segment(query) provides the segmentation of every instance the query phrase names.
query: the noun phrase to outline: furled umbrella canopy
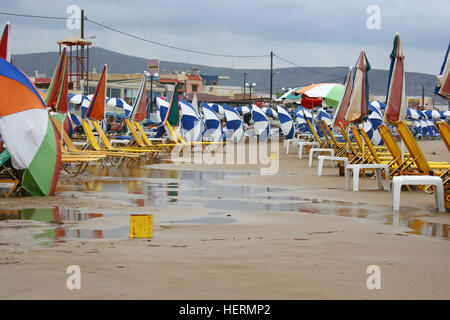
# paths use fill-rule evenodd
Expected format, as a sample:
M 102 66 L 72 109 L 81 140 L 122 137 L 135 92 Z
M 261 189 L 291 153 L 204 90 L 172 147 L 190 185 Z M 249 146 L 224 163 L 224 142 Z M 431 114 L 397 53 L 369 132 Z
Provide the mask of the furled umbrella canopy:
M 440 74 L 437 77 L 437 84 L 435 89 L 435 93 L 445 98 L 450 99 L 450 41 L 449 43 L 445 57 L 442 65 Z
M 346 116 L 345 116 L 344 120 L 348 122 L 356 123 L 360 123 L 366 119 L 368 115 L 369 93 L 369 84 L 368 77 L 367 73 L 371 68 L 368 60 L 364 51 L 365 50 L 361 50 L 358 60 L 355 67 L 355 72 L 350 100 Z
M 9 23 L 9 21 L 6 25 L 0 41 L 0 57 L 9 62 L 11 62 L 11 27 Z
M 86 118 L 95 120 L 100 121 L 103 119 L 105 112 L 106 98 L 107 66 L 105 65 L 95 91 L 85 115 Z
M 332 122 L 332 126 L 339 126 L 340 123 L 345 128 L 348 124 L 348 122 L 344 120 L 345 116 L 347 112 L 350 101 L 351 94 L 353 86 L 353 69 L 354 68 L 350 67 L 348 72 L 346 78 L 344 86 L 344 91 L 342 95 L 334 115 Z
M 47 108 L 54 112 L 64 113 L 68 113 L 68 66 L 67 49 L 68 48 L 64 47 L 61 53 L 56 67 L 49 87 L 46 95 L 44 101 L 46 104 Z
M 407 104 L 405 86 L 406 88 L 404 66 L 404 55 L 399 34 L 397 33 L 395 37 L 392 51 L 390 55 L 391 62 L 390 66 L 386 102 L 386 108 L 383 121 L 389 124 L 395 124 L 397 121 L 406 119 L 406 112 Z

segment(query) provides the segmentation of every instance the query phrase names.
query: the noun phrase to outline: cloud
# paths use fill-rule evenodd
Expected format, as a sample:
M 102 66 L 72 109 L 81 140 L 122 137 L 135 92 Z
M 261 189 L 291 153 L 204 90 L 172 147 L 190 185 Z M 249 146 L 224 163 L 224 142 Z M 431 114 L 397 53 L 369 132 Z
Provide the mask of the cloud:
M 285 0 L 271 1 L 267 0 L 251 1 L 240 0 L 218 1 L 199 0 L 187 2 L 182 0 L 124 1 L 115 0 L 99 2 L 83 1 L 58 1 L 42 0 L 38 2 L 30 0 L 14 1 L 5 0 L 0 5 L 1 11 L 50 16 L 67 16 L 66 9 L 68 5 L 76 4 L 85 9 L 85 15 L 90 19 L 138 36 L 179 47 L 201 51 L 240 55 L 268 54 L 272 51 L 303 66 L 345 66 L 355 64 L 360 48 L 365 48 L 372 65 L 376 68 L 386 68 L 395 32 L 400 32 L 406 57 L 406 67 L 408 71 L 426 72 L 437 74 L 449 40 L 450 21 L 450 3 L 446 0 L 426 1 L 412 0 L 386 1 L 365 0 L 359 1 L 303 1 Z M 150 58 L 240 68 L 268 68 L 267 58 L 247 59 L 213 57 L 178 51 L 143 42 L 102 28 L 87 21 L 85 29 L 85 36 L 95 35 L 94 45 L 127 54 Z M 11 21 L 13 28 L 13 52 L 20 53 L 57 50 L 56 41 L 76 34 L 80 31 L 67 29 L 63 20 L 32 19 L 0 15 L 0 23 Z M 366 8 L 372 4 L 379 5 L 381 12 L 381 30 L 369 30 L 366 26 L 367 15 Z M 279 66 L 290 66 L 278 61 Z

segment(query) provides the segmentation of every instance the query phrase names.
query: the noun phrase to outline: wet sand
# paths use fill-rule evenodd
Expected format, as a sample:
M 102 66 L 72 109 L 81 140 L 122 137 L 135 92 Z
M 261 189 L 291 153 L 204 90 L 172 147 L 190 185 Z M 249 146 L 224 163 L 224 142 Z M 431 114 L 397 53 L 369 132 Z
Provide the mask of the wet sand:
M 21 241 L 31 230 L 19 226 L 32 222 L 13 220 L 0 222 L 0 299 L 7 299 L 226 299 L 450 299 L 450 242 L 446 240 L 411 234 L 409 228 L 382 224 L 366 219 L 284 211 L 250 211 L 232 212 L 227 217 L 237 222 L 228 224 L 176 225 L 159 224 L 152 239 L 84 240 L 48 247 L 25 244 Z M 326 199 L 378 206 L 390 213 L 390 192 L 375 190 L 375 181 L 362 179 L 359 193 L 344 190 L 344 177 L 339 176 L 336 168 L 326 168 L 322 177 L 315 177 L 315 167 L 309 168 L 305 159 L 297 160 L 295 147 L 289 155 L 280 152 L 280 174 L 244 176 L 214 183 L 225 185 L 249 185 L 290 188 L 287 193 L 312 199 Z M 95 193 L 48 198 L 0 199 L 0 206 L 4 208 L 45 207 L 59 205 L 101 210 L 112 208 L 116 211 L 144 213 L 153 213 L 158 220 L 159 211 L 176 215 L 182 212 L 194 217 L 206 209 L 194 206 L 163 208 L 130 206 L 126 201 L 97 198 Z M 402 213 L 419 208 L 433 212 L 434 204 L 433 196 L 420 192 L 402 192 Z M 211 170 L 258 171 L 260 167 L 247 165 L 214 166 L 159 164 L 151 167 L 190 170 Z M 420 144 L 428 160 L 449 160 L 443 141 L 427 141 Z M 81 290 L 66 290 L 66 267 L 77 264 L 81 269 Z M 369 290 L 365 284 L 369 275 L 365 272 L 369 265 L 378 265 L 381 270 L 381 290 Z M 79 222 L 83 227 L 113 226 L 118 218 L 106 216 L 102 218 Z M 449 213 L 423 219 L 450 225 Z

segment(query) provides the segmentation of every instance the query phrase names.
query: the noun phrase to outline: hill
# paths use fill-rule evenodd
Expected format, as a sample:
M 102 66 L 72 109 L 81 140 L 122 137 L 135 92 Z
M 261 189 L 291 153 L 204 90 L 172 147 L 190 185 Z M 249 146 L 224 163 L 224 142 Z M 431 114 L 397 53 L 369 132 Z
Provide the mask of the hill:
M 347 67 L 294 67 L 274 69 L 273 84 L 273 93 L 281 87 L 292 88 L 313 83 L 324 82 L 343 82 L 347 71 Z M 160 70 L 165 69 L 169 72 L 176 70 L 181 71 L 189 71 L 193 67 L 199 68 L 201 74 L 230 76 L 229 80 L 220 80 L 221 85 L 243 86 L 243 73 L 247 71 L 247 82 L 256 82 L 256 92 L 269 93 L 269 69 L 240 69 L 224 68 L 166 61 L 160 61 Z M 90 68 L 95 67 L 100 71 L 104 63 L 108 65 L 110 73 L 134 73 L 146 70 L 148 59 L 122 54 L 93 46 L 90 50 Z M 27 74 L 34 75 L 35 70 L 50 77 L 54 70 L 58 56 L 58 52 L 47 52 L 43 53 L 20 54 L 12 56 L 13 63 L 19 67 Z M 425 87 L 425 96 L 431 96 L 435 86 L 435 75 L 410 72 L 406 72 L 406 94 L 412 96 L 422 96 L 422 87 Z M 388 70 L 374 69 L 369 72 L 370 92 L 375 95 L 386 95 Z

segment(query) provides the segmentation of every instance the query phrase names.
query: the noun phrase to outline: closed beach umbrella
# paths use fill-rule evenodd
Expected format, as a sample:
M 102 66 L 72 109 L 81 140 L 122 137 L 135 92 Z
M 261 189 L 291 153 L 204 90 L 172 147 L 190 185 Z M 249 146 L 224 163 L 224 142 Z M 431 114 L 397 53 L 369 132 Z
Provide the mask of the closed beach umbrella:
M 239 114 L 231 107 L 225 104 L 224 104 L 223 108 L 225 117 L 227 121 L 226 126 L 228 132 L 226 137 L 227 141 L 234 142 L 240 142 L 243 140 L 244 136 L 243 122 L 240 118 Z
M 282 131 L 286 138 L 287 139 L 292 139 L 294 135 L 294 124 L 292 119 L 288 112 L 282 107 L 281 106 L 277 106 L 278 115 L 280 122 L 280 126 Z
M 390 67 L 388 81 L 388 86 L 386 100 L 386 109 L 383 121 L 389 124 L 393 124 L 397 121 L 406 119 L 406 115 L 407 103 L 405 89 L 406 85 L 405 81 L 404 62 L 404 55 L 399 34 L 397 33 L 395 37 L 392 51 L 390 55 L 391 62 Z
M 368 114 L 369 94 L 369 86 L 368 77 L 367 73 L 371 68 L 365 53 L 362 49 L 355 67 L 355 73 L 353 82 L 353 86 L 347 113 L 344 119 L 345 121 L 357 123 L 362 121 L 367 118 Z
M 254 121 L 254 128 L 256 135 L 258 135 L 262 141 L 265 141 L 269 135 L 270 131 L 270 126 L 267 117 L 261 108 L 259 108 L 254 105 L 252 107 L 252 117 Z
M 332 126 L 339 126 L 341 123 L 344 128 L 349 124 L 344 119 L 347 112 L 350 101 L 351 94 L 353 86 L 353 69 L 351 66 L 348 71 L 344 85 L 344 91 L 342 95 L 333 118 L 332 122 Z
M 435 109 L 431 110 L 425 110 L 424 112 L 426 116 L 430 119 L 436 120 L 445 119 L 445 117 L 442 113 L 437 110 L 433 110 Z
M 370 101 L 369 106 L 369 114 L 370 112 L 370 111 L 377 112 L 381 117 L 383 114 L 382 109 L 380 107 L 380 103 L 379 105 L 378 101 Z
M 211 141 L 217 142 L 221 140 L 222 136 L 222 129 L 220 125 L 220 122 L 215 111 L 207 104 L 203 102 L 200 104 L 204 114 L 206 131 L 203 135 L 207 137 L 208 137 L 210 142 Z
M 327 125 L 330 126 L 331 126 L 332 120 L 333 120 L 331 116 L 325 109 L 322 108 L 318 110 L 318 117 L 320 120 L 324 120 Z
M 437 83 L 435 91 L 435 93 L 445 98 L 450 99 L 450 45 L 450 41 L 447 50 L 441 69 L 440 73 L 437 77 Z
M 209 104 L 217 114 L 224 114 L 224 107 L 218 104 L 212 103 L 210 104 Z
M 84 99 L 88 99 L 87 96 L 85 96 L 81 94 L 70 94 L 68 95 L 69 101 L 69 103 L 77 104 L 81 104 Z
M 267 116 L 274 118 L 277 118 L 278 116 L 277 112 L 271 108 L 262 108 L 264 112 L 266 115 Z
M 201 140 L 202 129 L 200 120 L 193 106 L 186 101 L 182 99 L 179 104 L 181 111 L 181 132 L 184 139 L 188 142 L 193 142 Z
M 407 116 L 412 119 L 418 120 L 421 116 L 417 110 L 409 108 L 407 108 Z
M 237 111 L 240 115 L 244 115 L 250 112 L 251 112 L 251 108 L 247 106 L 240 106 L 236 108 L 235 107 L 236 113 Z

